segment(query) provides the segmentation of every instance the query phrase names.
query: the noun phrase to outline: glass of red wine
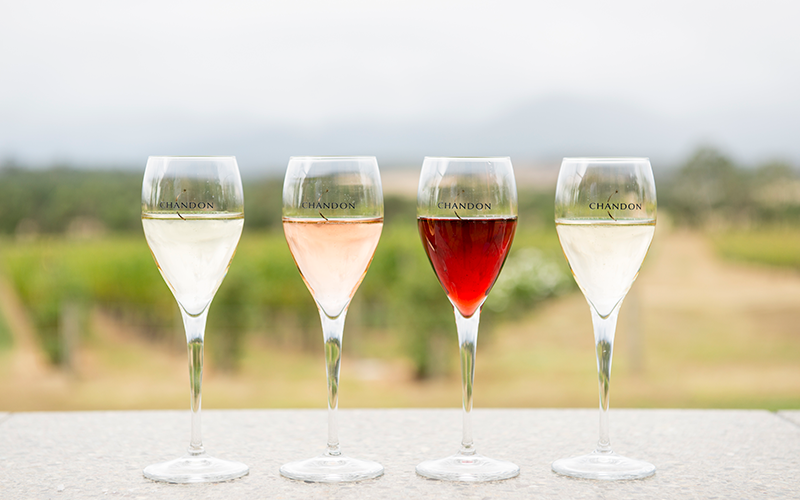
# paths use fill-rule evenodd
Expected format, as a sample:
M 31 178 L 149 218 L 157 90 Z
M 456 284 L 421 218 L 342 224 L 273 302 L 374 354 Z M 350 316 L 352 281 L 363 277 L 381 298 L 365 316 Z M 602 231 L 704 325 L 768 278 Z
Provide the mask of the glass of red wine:
M 517 192 L 512 165 L 509 157 L 489 158 L 461 158 L 425 157 L 419 181 L 417 208 L 419 232 L 426 252 L 434 270 L 454 309 L 459 342 L 462 380 L 463 432 L 461 449 L 454 455 L 441 459 L 422 462 L 415 469 L 419 475 L 433 479 L 456 481 L 491 481 L 511 478 L 519 475 L 519 467 L 512 463 L 485 457 L 477 453 L 473 441 L 471 418 L 476 347 L 481 308 L 498 276 L 511 246 L 517 223 Z

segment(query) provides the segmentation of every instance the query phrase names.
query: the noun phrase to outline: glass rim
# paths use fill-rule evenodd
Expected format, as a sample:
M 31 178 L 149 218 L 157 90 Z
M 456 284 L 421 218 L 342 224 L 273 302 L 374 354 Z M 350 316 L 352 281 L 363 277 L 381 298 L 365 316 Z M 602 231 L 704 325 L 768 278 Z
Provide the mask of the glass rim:
M 330 156 L 290 156 L 289 160 L 307 160 L 305 161 L 314 160 L 337 161 L 367 160 L 377 160 L 377 156 L 359 155 L 332 155 Z
M 150 155 L 147 160 L 154 159 L 218 159 L 235 159 L 236 157 L 232 155 L 195 155 L 193 156 L 189 155 Z
M 469 156 L 460 157 L 456 156 L 425 156 L 423 160 L 449 160 L 472 161 L 501 160 L 509 160 L 512 158 L 509 156 L 489 156 L 485 157 Z
M 561 162 L 568 162 L 566 161 L 575 162 L 579 161 L 586 162 L 631 162 L 650 161 L 650 157 L 564 157 Z

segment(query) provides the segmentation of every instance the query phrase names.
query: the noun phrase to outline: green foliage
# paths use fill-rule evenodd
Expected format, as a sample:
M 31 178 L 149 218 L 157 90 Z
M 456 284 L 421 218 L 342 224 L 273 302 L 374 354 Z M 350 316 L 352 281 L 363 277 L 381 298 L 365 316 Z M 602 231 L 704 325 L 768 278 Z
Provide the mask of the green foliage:
M 732 160 L 716 150 L 709 148 L 701 148 L 687 162 L 672 175 L 658 182 L 659 205 L 672 215 L 676 223 L 698 227 L 712 224 L 718 226 L 740 226 L 767 223 L 785 223 L 796 224 L 800 222 L 800 174 L 786 163 L 772 162 L 753 169 L 737 166 Z
M 544 191 L 521 189 L 518 194 L 518 205 L 519 227 L 517 236 L 514 238 L 519 238 L 519 232 L 527 233 L 529 229 L 533 229 L 543 235 L 548 234 L 547 229 L 552 230 L 550 236 L 555 237 L 554 219 L 555 217 L 554 202 L 555 196 L 555 185 L 552 190 Z M 560 248 L 556 240 L 551 240 L 550 243 L 555 242 L 556 247 Z
M 244 233 L 228 273 L 211 306 L 208 330 L 227 336 L 226 342 L 231 342 L 231 355 L 238 355 L 243 333 L 249 330 L 263 332 L 267 337 L 285 344 L 302 348 L 318 348 L 321 337 L 318 314 L 312 298 L 298 272 L 281 231 L 266 233 Z M 230 362 L 234 365 L 236 358 L 232 356 Z
M 40 171 L 4 167 L 0 172 L 0 234 L 12 234 L 16 232 L 61 233 L 66 231 L 74 221 L 82 219 L 98 223 L 105 228 L 120 231 L 132 231 L 140 226 L 142 174 L 119 171 L 86 171 L 58 168 Z
M 2 265 L 32 316 L 43 347 L 55 364 L 63 357 L 58 331 L 61 307 L 68 301 L 81 303 L 87 308 L 97 305 L 114 312 L 122 319 L 135 325 L 152 339 L 174 338 L 177 334 L 175 301 L 157 270 L 143 238 L 127 236 L 86 241 L 52 239 L 3 245 Z M 214 348 L 208 354 L 224 368 L 236 369 L 246 332 L 259 332 L 273 341 L 312 350 L 319 350 L 320 332 L 319 317 L 312 299 L 300 277 L 281 232 L 250 233 L 244 235 L 230 269 L 211 307 L 207 331 Z M 384 331 L 397 340 L 414 364 L 418 378 L 424 378 L 445 372 L 455 329 L 452 308 L 429 265 L 413 223 L 386 225 L 371 267 L 351 306 L 360 312 L 348 319 L 348 331 Z M 492 324 L 515 311 L 523 311 L 556 292 L 566 274 L 557 282 L 538 279 L 535 269 L 532 282 L 515 280 L 484 314 L 482 334 L 489 334 Z M 527 259 L 525 251 L 511 257 L 511 263 Z M 540 246 L 552 248 L 557 242 L 549 241 Z M 539 254 L 534 262 L 541 264 L 544 258 Z M 532 236 L 527 243 L 541 236 Z
M 794 227 L 776 226 L 747 230 L 732 230 L 713 235 L 713 242 L 718 252 L 724 256 L 731 259 L 778 267 L 784 267 L 800 270 L 800 232 Z
M 13 344 L 13 337 L 10 329 L 5 317 L 3 315 L 0 311 L 0 351 L 10 348 Z
M 84 313 L 97 305 L 133 326 L 149 338 L 176 341 L 181 333 L 175 300 L 157 270 L 140 230 L 140 173 L 69 170 L 65 168 L 37 171 L 6 168 L 0 172 L 0 233 L 28 233 L 26 238 L 6 242 L 0 261 L 32 317 L 44 349 L 53 363 L 60 363 L 65 355 L 59 333 L 59 324 L 65 303 L 80 304 Z M 317 309 L 296 268 L 281 231 L 281 179 L 266 179 L 245 184 L 245 231 L 229 271 L 211 306 L 207 328 L 211 346 L 207 353 L 221 368 L 236 369 L 246 334 L 256 332 L 278 344 L 316 351 L 320 348 L 321 330 Z M 417 378 L 425 378 L 446 372 L 456 344 L 453 311 L 424 254 L 416 226 L 416 201 L 402 197 L 386 196 L 384 232 L 369 271 L 355 296 L 347 326 L 348 337 L 375 332 L 394 346 L 400 346 L 414 364 Z M 573 286 L 553 229 L 553 193 L 522 192 L 519 197 L 520 224 L 508 263 L 482 315 L 481 338 L 488 340 L 495 325 L 529 310 L 534 304 Z M 71 223 L 80 218 L 96 221 L 114 234 L 110 237 L 85 239 L 53 237 L 61 233 L 72 234 Z
M 98 303 L 114 310 L 136 311 L 148 316 L 159 315 L 153 323 L 161 323 L 164 317 L 172 317 L 172 310 L 152 292 L 165 286 L 143 241 L 126 238 L 83 241 L 55 240 L 51 239 L 3 245 L 2 262 L 3 272 L 8 276 L 30 313 L 44 349 L 52 363 L 59 363 L 64 355 L 59 337 L 59 319 L 62 308 L 67 302 L 82 304 Z
M 245 231 L 262 230 L 275 230 L 281 228 L 282 194 L 282 179 L 270 178 L 244 183 L 245 212 L 246 222 Z
M 442 346 L 447 344 L 447 338 L 455 338 L 453 309 L 446 297 L 432 270 L 419 240 L 416 224 L 396 225 L 394 230 L 386 228 L 369 271 L 357 295 L 358 299 L 370 312 L 369 316 L 374 323 L 390 329 L 400 336 L 406 353 L 413 362 L 417 378 L 423 379 L 445 372 L 448 367 L 446 363 L 447 357 L 442 354 Z
M 90 171 L 59 167 L 43 170 L 30 170 L 5 166 L 0 171 L 0 234 L 30 233 L 41 234 L 57 234 L 80 231 L 80 222 L 94 223 L 91 229 L 115 232 L 139 232 L 141 225 L 141 192 L 142 174 L 137 172 L 96 170 Z M 271 178 L 245 184 L 245 211 L 247 219 L 246 231 L 280 228 L 281 188 L 282 180 Z

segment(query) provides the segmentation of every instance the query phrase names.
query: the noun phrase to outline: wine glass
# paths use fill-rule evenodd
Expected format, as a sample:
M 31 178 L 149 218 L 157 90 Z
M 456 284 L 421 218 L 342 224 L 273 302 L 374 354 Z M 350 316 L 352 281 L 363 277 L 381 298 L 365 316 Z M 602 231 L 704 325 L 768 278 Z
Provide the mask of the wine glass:
M 454 309 L 460 350 L 462 383 L 463 433 L 461 449 L 454 455 L 441 459 L 423 462 L 416 466 L 416 473 L 428 478 L 455 481 L 487 481 L 511 478 L 519 475 L 519 467 L 513 463 L 487 458 L 477 453 L 473 442 L 471 418 L 476 347 L 481 308 L 498 276 L 511 246 L 517 224 L 517 190 L 510 158 L 457 158 L 425 157 L 421 171 L 417 203 L 418 226 L 423 245 L 434 270 Z
M 207 455 L 202 445 L 200 416 L 204 334 L 209 307 L 226 274 L 238 244 L 244 223 L 243 190 L 235 157 L 153 157 L 148 159 L 143 181 L 142 196 L 142 223 L 145 236 L 158 268 L 178 303 L 184 324 L 188 350 L 191 402 L 191 439 L 187 454 L 180 458 L 146 467 L 142 473 L 151 480 L 175 483 L 220 482 L 247 475 L 249 468 L 243 463 L 221 460 Z
M 653 474 L 656 468 L 649 463 L 620 456 L 611 450 L 608 425 L 609 394 L 614 336 L 620 305 L 638 274 L 655 232 L 656 212 L 656 189 L 650 162 L 645 158 L 565 158 L 562 163 L 556 187 L 555 208 L 556 229 L 564 253 L 574 277 L 590 306 L 595 338 L 600 400 L 600 435 L 596 450 L 590 454 L 556 461 L 551 466 L 555 472 L 574 477 L 610 480 L 643 478 Z
M 283 186 L 283 226 L 287 243 L 302 277 L 317 305 L 322 325 L 327 375 L 328 403 L 328 431 L 327 448 L 321 456 L 284 464 L 280 469 L 281 475 L 293 479 L 314 482 L 345 482 L 379 477 L 385 469 L 377 462 L 346 457 L 341 453 L 338 436 L 337 412 L 342 339 L 347 309 L 371 262 L 383 228 L 383 196 L 377 160 L 373 157 L 292 157 L 289 162 Z

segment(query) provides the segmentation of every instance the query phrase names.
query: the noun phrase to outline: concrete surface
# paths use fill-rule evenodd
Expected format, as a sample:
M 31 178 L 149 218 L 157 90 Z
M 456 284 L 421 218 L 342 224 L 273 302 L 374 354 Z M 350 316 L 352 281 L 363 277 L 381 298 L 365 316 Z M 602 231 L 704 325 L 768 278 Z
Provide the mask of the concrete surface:
M 326 439 L 326 416 L 323 410 L 203 410 L 204 443 L 210 455 L 248 463 L 251 473 L 243 478 L 220 484 L 173 485 L 150 482 L 141 475 L 146 465 L 183 455 L 189 439 L 189 411 L 173 411 L 0 413 L 0 499 L 329 499 L 621 499 L 800 498 L 800 411 L 781 412 L 725 410 L 613 410 L 610 416 L 612 445 L 618 453 L 649 461 L 658 467 L 654 477 L 638 481 L 605 482 L 573 479 L 557 475 L 550 470 L 552 460 L 592 451 L 597 437 L 597 410 L 478 409 L 474 411 L 475 440 L 481 454 L 515 462 L 522 469 L 519 477 L 506 481 L 478 484 L 439 482 L 418 477 L 413 470 L 418 461 L 449 455 L 458 449 L 461 423 L 460 410 L 345 410 L 340 412 L 340 437 L 345 454 L 379 461 L 386 469 L 383 477 L 354 484 L 309 484 L 285 479 L 277 473 L 281 464 L 321 453 Z

